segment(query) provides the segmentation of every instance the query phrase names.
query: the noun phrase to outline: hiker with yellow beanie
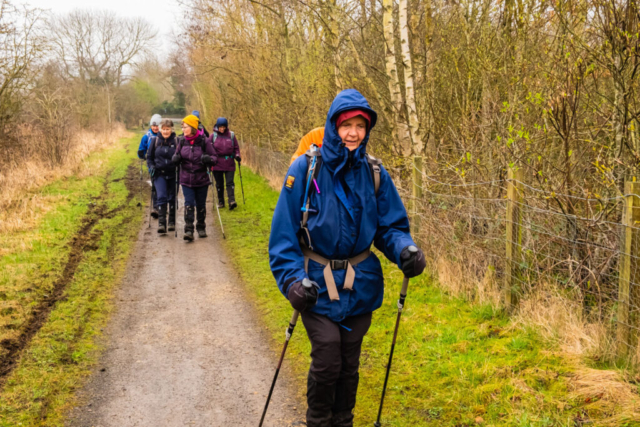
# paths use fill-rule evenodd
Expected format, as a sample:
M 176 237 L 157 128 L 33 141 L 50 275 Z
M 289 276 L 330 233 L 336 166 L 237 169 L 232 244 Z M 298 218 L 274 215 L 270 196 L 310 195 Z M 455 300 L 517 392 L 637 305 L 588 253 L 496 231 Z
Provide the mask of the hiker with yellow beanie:
M 217 163 L 217 155 L 211 143 L 207 141 L 202 130 L 198 130 L 200 120 L 194 115 L 187 115 L 182 122 L 182 128 L 183 134 L 177 138 L 177 148 L 172 160 L 180 168 L 179 177 L 179 183 L 182 187 L 185 200 L 185 211 L 184 218 L 185 222 L 184 235 L 184 241 L 194 241 L 194 218 L 197 214 L 197 223 L 195 227 L 200 238 L 207 237 L 205 224 L 206 212 L 206 199 L 210 182 L 208 174 L 208 169 Z

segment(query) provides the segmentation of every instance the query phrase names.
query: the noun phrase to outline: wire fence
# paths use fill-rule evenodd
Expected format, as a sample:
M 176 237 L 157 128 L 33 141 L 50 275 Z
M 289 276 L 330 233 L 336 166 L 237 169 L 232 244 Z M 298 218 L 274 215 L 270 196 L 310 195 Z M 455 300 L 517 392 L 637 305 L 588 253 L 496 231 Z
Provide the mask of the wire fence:
M 455 293 L 476 301 L 500 304 L 518 316 L 521 301 L 530 299 L 526 306 L 532 313 L 572 310 L 580 330 L 572 329 L 574 336 L 558 337 L 569 341 L 575 338 L 583 348 L 590 341 L 588 352 L 599 359 L 639 361 L 640 295 L 640 184 L 627 182 L 624 194 L 607 196 L 563 194 L 545 190 L 525 181 L 517 170 L 512 170 L 506 179 L 466 183 L 430 176 L 418 167 L 413 174 L 413 179 L 396 180 L 396 185 L 410 213 L 413 234 L 419 243 L 440 283 Z M 290 161 L 288 155 L 250 144 L 244 144 L 246 163 L 279 189 Z M 552 300 L 566 302 L 551 308 L 542 306 Z M 562 334 L 550 328 L 550 334 Z M 540 305 L 530 304 L 532 298 Z

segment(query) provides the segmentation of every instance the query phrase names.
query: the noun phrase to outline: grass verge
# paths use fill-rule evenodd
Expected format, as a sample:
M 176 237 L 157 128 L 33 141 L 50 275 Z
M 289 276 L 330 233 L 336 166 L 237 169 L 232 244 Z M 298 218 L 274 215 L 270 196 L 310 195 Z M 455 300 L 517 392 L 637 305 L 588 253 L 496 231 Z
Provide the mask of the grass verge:
M 446 294 L 431 279 L 425 275 L 411 281 L 407 303 L 402 319 L 384 411 L 383 425 L 388 426 L 557 426 L 606 425 L 625 426 L 640 425 L 634 411 L 628 411 L 629 399 L 619 400 L 620 395 L 637 396 L 637 388 L 620 381 L 612 371 L 586 370 L 580 362 L 561 353 L 558 348 L 542 340 L 534 330 L 516 326 L 503 312 L 489 305 L 475 305 Z M 291 312 L 290 306 L 280 293 L 269 270 L 267 246 L 273 211 L 278 197 L 265 180 L 245 169 L 243 175 L 247 204 L 232 212 L 221 212 L 228 238 L 225 244 L 255 301 L 274 343 L 274 351 L 279 351 Z M 402 278 L 400 271 L 388 262 L 383 262 L 386 284 L 384 304 L 374 315 L 372 326 L 363 343 L 361 379 L 356 410 L 356 426 L 371 426 L 375 420 L 397 311 L 396 304 Z M 289 348 L 286 363 L 293 366 L 302 398 L 309 361 L 309 344 L 303 327 L 300 323 Z M 598 386 L 605 377 L 608 381 L 604 387 Z M 625 391 L 616 392 L 616 386 Z
M 126 184 L 139 184 L 135 165 L 131 166 L 139 137 L 132 136 L 85 159 L 85 174 L 64 178 L 29 193 L 24 197 L 38 197 L 42 202 L 40 208 L 45 212 L 31 229 L 0 234 L 0 247 L 4 248 L 0 262 L 0 356 L 2 363 L 0 406 L 0 426 L 63 426 L 65 411 L 74 405 L 74 393 L 83 383 L 98 355 L 96 339 L 105 324 L 112 306 L 112 293 L 122 274 L 142 218 L 138 205 L 142 200 L 137 192 L 130 191 Z

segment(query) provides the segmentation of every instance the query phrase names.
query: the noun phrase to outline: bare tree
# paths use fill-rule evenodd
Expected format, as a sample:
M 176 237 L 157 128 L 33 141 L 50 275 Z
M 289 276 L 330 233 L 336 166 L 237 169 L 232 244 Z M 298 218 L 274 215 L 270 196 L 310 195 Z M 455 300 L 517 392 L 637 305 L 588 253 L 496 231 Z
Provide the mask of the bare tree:
M 19 10 L 6 0 L 0 0 L 0 134 L 6 143 L 8 137 L 6 129 L 12 122 L 21 105 L 20 94 L 28 85 L 33 62 L 37 55 L 43 51 L 44 45 L 42 38 L 38 35 L 36 30 L 42 14 L 41 10 L 24 8 Z
M 53 18 L 50 26 L 53 49 L 59 59 L 63 62 L 65 71 L 69 77 L 77 78 L 89 83 L 119 87 L 126 78 L 125 73 L 126 68 L 134 64 L 136 59 L 149 52 L 157 33 L 150 23 L 140 18 L 122 18 L 109 11 L 91 11 L 77 10 L 65 16 Z

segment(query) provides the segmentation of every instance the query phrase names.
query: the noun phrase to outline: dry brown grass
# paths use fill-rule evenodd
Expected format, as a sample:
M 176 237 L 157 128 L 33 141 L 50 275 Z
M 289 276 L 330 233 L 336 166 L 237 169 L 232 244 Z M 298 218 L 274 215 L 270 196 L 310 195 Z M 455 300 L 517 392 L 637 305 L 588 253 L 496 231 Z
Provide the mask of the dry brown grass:
M 637 425 L 640 421 L 640 399 L 637 386 L 624 381 L 622 375 L 616 371 L 582 368 L 570 377 L 569 382 L 572 387 L 572 398 L 578 401 L 587 403 L 587 414 L 589 418 L 598 420 L 594 425 L 609 427 L 628 425 Z
M 497 308 L 500 304 L 500 289 L 496 280 L 494 269 L 487 269 L 482 280 L 477 280 L 477 276 L 462 264 L 449 261 L 444 257 L 440 257 L 432 263 L 434 269 L 437 276 L 439 286 L 451 295 L 462 297 L 469 301 L 473 301 L 482 304 L 490 304 Z
M 597 318 L 590 319 L 584 312 L 579 293 L 568 290 L 564 291 L 559 290 L 557 286 L 552 284 L 540 283 L 521 302 L 518 312 L 513 318 L 513 324 L 532 327 L 546 339 L 559 345 L 562 351 L 573 356 L 587 357 L 593 360 L 615 360 L 615 344 L 613 335 L 605 323 Z
M 59 178 L 75 175 L 82 177 L 91 173 L 85 160 L 90 154 L 112 146 L 121 138 L 127 136 L 127 132 L 122 125 L 114 127 L 111 131 L 96 131 L 82 130 L 69 142 L 70 146 L 65 160 L 61 165 L 52 166 L 50 160 L 39 154 L 37 147 L 41 140 L 33 134 L 30 139 L 22 140 L 21 144 L 25 148 L 26 156 L 14 158 L 7 164 L 0 166 L 0 233 L 20 231 L 32 227 L 43 214 L 47 212 L 46 196 L 36 194 L 35 190 Z

